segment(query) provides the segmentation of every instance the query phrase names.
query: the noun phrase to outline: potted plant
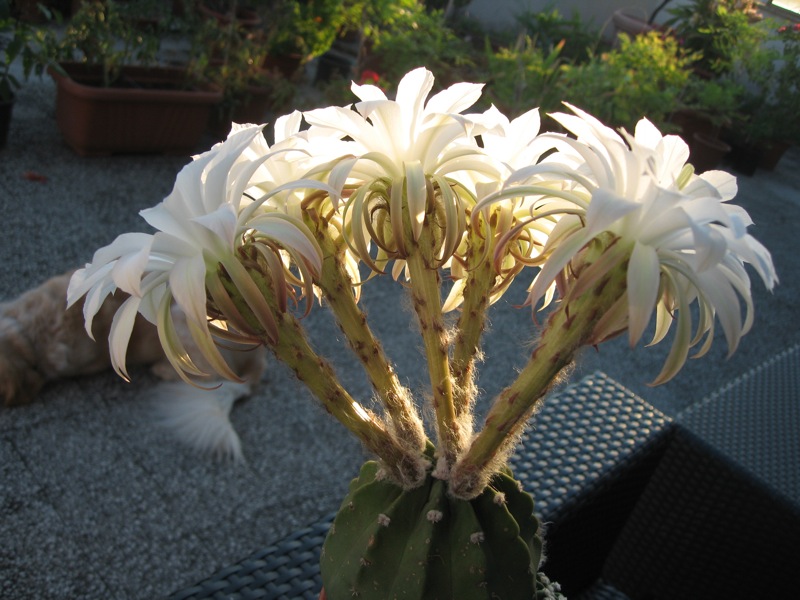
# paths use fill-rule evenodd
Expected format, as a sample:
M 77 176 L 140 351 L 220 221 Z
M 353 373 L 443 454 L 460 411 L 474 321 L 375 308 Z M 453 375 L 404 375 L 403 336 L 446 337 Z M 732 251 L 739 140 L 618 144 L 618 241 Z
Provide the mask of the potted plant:
M 672 122 L 681 127 L 681 132 L 685 139 L 689 139 L 695 131 L 699 131 L 719 136 L 721 131 L 732 124 L 737 115 L 745 90 L 744 86 L 728 76 L 711 79 L 691 75 L 678 100 L 675 112 L 672 116 Z
M 786 150 L 800 141 L 800 122 L 797 117 L 800 112 L 800 36 L 800 23 L 778 27 L 777 34 L 781 57 L 775 68 L 775 75 L 772 81 L 774 86 L 772 99 L 774 103 L 770 108 L 774 122 L 780 123 L 774 130 L 771 139 L 767 140 L 764 156 L 759 166 L 771 170 L 775 168 Z
M 726 133 L 726 140 L 732 145 L 731 162 L 737 171 L 751 176 L 761 164 L 765 155 L 771 151 L 773 146 L 784 146 L 800 138 L 800 128 L 797 124 L 797 112 L 800 108 L 798 97 L 797 79 L 800 74 L 800 28 L 786 26 L 774 31 L 770 40 L 741 60 L 738 75 L 744 83 L 745 91 L 740 100 L 738 117 Z
M 559 109 L 561 99 L 560 78 L 563 71 L 562 65 L 569 63 L 563 60 L 562 55 L 566 40 L 562 40 L 548 49 L 541 48 L 530 36 L 520 36 L 513 46 L 494 49 L 486 42 L 486 79 L 488 86 L 486 97 L 501 110 L 507 114 L 514 115 L 522 114 L 531 104 L 537 106 L 544 112 Z
M 7 141 L 16 96 L 16 92 L 21 86 L 20 76 L 12 71 L 14 63 L 18 62 L 19 72 L 23 79 L 27 79 L 32 72 L 41 75 L 45 66 L 32 42 L 32 31 L 28 24 L 11 16 L 8 3 L 0 1 L 0 150 L 4 147 Z
M 347 82 L 373 70 L 363 63 L 364 55 L 372 48 L 382 32 L 392 27 L 399 13 L 405 10 L 413 11 L 419 8 L 419 3 L 413 0 L 344 0 L 341 3 L 341 18 L 337 35 L 329 49 L 319 57 L 315 75 L 315 83 L 323 85 L 332 89 L 342 80 Z M 431 3 L 426 2 L 427 9 L 432 9 Z
M 384 24 L 373 29 L 366 41 L 367 48 L 357 71 L 368 70 L 376 72 L 389 81 L 398 82 L 406 72 L 416 67 L 426 65 L 439 74 L 440 81 L 445 85 L 459 80 L 468 69 L 474 65 L 472 46 L 456 32 L 442 10 L 427 10 L 422 2 L 397 3 Z
M 265 33 L 249 28 L 232 19 L 225 25 L 214 24 L 210 26 L 202 24 L 198 27 L 194 44 L 205 48 L 206 52 L 200 52 L 193 60 L 190 68 L 208 78 L 223 94 L 222 100 L 212 113 L 210 127 L 214 134 L 224 138 L 230 130 L 232 122 L 243 123 L 264 122 L 270 120 L 267 116 L 287 108 L 295 93 L 295 84 L 278 69 L 266 67 L 268 48 Z
M 680 128 L 681 134 L 689 144 L 691 151 L 691 160 L 696 169 L 703 171 L 718 167 L 731 150 L 731 146 L 720 137 L 722 132 L 731 126 L 738 119 L 741 100 L 744 94 L 744 87 L 728 76 L 712 79 L 692 75 L 680 99 L 677 110 L 671 115 L 671 122 Z
M 534 11 L 525 11 L 516 16 L 516 21 L 524 34 L 532 40 L 535 46 L 546 51 L 561 45 L 559 56 L 571 62 L 582 62 L 588 60 L 597 50 L 603 42 L 601 33 L 591 21 L 585 21 L 581 16 L 579 11 L 575 10 L 569 18 L 563 15 L 552 5 L 549 9 Z
M 87 319 L 117 287 L 131 294 L 113 322 L 109 345 L 116 370 L 125 374 L 124 351 L 136 312 L 156 323 L 167 356 L 180 375 L 190 381 L 202 376 L 195 365 L 207 364 L 222 375 L 232 376 L 214 341 L 264 344 L 293 371 L 315 399 L 374 455 L 353 481 L 324 543 L 320 563 L 326 599 L 453 598 L 464 600 L 559 598 L 556 587 L 541 574 L 542 534 L 531 497 L 515 480 L 506 463 L 516 440 L 552 385 L 564 378 L 577 352 L 624 333 L 635 346 L 657 314 L 659 341 L 669 337 L 673 345 L 655 385 L 677 375 L 694 345 L 702 355 L 711 347 L 718 318 L 731 352 L 753 320 L 749 264 L 770 289 L 777 281 L 768 250 L 744 230 L 745 210 L 731 204 L 732 175 L 704 178 L 684 164 L 688 151 L 679 138 L 664 136 L 646 120 L 625 137 L 575 107 L 554 116 L 568 134 L 541 133 L 536 108 L 511 121 L 496 109 L 470 114 L 483 86 L 460 82 L 428 98 L 435 83 L 430 72 L 420 67 L 402 77 L 394 101 L 372 86 L 356 87 L 357 109 L 333 106 L 278 118 L 271 147 L 259 125 L 240 128 L 179 171 L 172 194 L 142 215 L 158 232 L 122 235 L 71 278 L 69 303 L 89 294 Z M 488 311 L 511 285 L 531 283 L 528 309 L 559 299 L 538 332 L 535 350 L 520 348 L 524 364 L 490 404 L 482 426 L 474 422 L 480 391 L 474 380 Z M 403 384 L 359 302 L 376 276 L 393 277 L 409 296 L 410 312 L 427 365 L 428 389 L 413 392 Z M 317 295 L 332 312 L 351 351 L 352 364 L 363 369 L 374 390 L 372 406 L 351 395 L 329 361 L 314 350 L 301 317 L 315 307 Z M 192 361 L 173 333 L 173 311 L 184 312 L 204 362 Z
M 775 53 L 771 56 L 773 60 L 766 66 L 756 67 L 750 70 L 758 72 L 758 86 L 754 88 L 744 101 L 742 110 L 747 112 L 747 120 L 741 125 L 747 137 L 760 151 L 758 166 L 770 170 L 775 168 L 786 149 L 800 141 L 800 123 L 797 118 L 800 113 L 800 33 L 800 24 L 780 26 L 775 33 Z
M 694 0 L 690 2 L 682 3 L 668 10 L 670 17 L 666 22 L 686 50 L 694 54 L 695 58 L 693 66 L 701 75 L 709 77 L 731 73 L 739 62 L 748 58 L 751 54 L 759 51 L 767 36 L 766 31 L 756 25 L 762 19 L 753 0 L 720 0 L 712 2 L 705 0 Z
M 0 149 L 5 146 L 11 121 L 15 96 L 15 92 L 21 84 L 16 76 L 11 72 L 12 64 L 16 59 L 21 49 L 25 47 L 27 38 L 27 30 L 25 26 L 12 19 L 9 14 L 0 14 Z
M 58 126 L 67 144 L 82 155 L 106 154 L 122 152 L 163 152 L 186 153 L 195 148 L 205 130 L 210 112 L 222 99 L 222 93 L 204 82 L 191 79 L 186 68 L 163 66 L 158 60 L 162 28 L 143 29 L 132 20 L 121 4 L 113 0 L 83 3 L 67 25 L 61 37 L 51 29 L 40 30 L 38 40 L 51 60 L 50 72 L 57 84 L 56 115 Z
M 267 57 L 265 65 L 268 68 L 277 68 L 291 79 L 298 71 L 300 67 L 312 59 L 321 56 L 330 49 L 346 22 L 346 13 L 343 0 L 310 0 L 303 2 L 297 2 L 293 0 L 277 0 L 264 9 L 264 27 L 267 37 Z

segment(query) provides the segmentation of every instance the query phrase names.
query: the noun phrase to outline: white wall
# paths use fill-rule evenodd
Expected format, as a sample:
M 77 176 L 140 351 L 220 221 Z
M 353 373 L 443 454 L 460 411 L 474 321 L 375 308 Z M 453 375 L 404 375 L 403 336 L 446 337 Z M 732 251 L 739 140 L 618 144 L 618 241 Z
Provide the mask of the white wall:
M 601 29 L 607 25 L 610 31 L 610 17 L 616 9 L 627 9 L 646 19 L 655 8 L 660 4 L 661 0 L 560 0 L 556 3 L 552 0 L 473 0 L 467 8 L 470 15 L 482 21 L 488 29 L 500 29 L 515 26 L 515 15 L 527 11 L 536 12 L 555 7 L 564 17 L 570 17 L 576 10 L 585 22 L 593 23 L 594 27 Z M 666 16 L 666 8 L 659 13 L 657 21 L 662 21 Z M 673 0 L 667 7 L 679 4 L 681 0 Z

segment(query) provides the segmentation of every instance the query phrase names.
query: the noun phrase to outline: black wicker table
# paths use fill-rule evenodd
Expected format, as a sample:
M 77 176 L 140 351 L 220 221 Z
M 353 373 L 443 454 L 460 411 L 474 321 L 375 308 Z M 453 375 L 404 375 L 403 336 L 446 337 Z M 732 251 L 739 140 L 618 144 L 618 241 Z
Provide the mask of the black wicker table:
M 785 599 L 800 597 L 800 345 L 796 345 L 749 371 L 678 416 L 672 442 L 609 554 L 602 574 L 633 598 L 726 600 Z
M 599 579 L 606 556 L 669 442 L 672 421 L 602 373 L 598 372 L 550 397 L 536 417 L 510 464 L 515 475 L 535 497 L 537 514 L 547 526 L 547 563 L 544 570 L 552 580 L 559 581 L 565 594 L 587 600 L 625 600 L 625 596 Z M 223 568 L 197 584 L 170 595 L 171 600 L 227 599 L 316 599 L 321 586 L 318 563 L 321 546 L 333 518 L 332 514 L 286 538 L 256 552 L 233 565 Z

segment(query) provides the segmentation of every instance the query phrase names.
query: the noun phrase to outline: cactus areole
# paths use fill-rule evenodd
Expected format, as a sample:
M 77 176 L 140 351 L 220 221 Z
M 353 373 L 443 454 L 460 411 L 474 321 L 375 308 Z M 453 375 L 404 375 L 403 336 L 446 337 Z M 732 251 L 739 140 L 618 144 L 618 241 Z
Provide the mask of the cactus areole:
M 533 512 L 533 499 L 507 471 L 495 475 L 481 494 L 471 501 L 455 499 L 447 493 L 447 483 L 428 474 L 423 485 L 408 491 L 380 477 L 378 463 L 371 461 L 363 465 L 358 477 L 353 481 L 324 543 L 321 560 L 322 580 L 328 600 L 350 599 L 373 600 L 529 599 L 536 598 L 536 574 L 542 551 L 539 523 Z

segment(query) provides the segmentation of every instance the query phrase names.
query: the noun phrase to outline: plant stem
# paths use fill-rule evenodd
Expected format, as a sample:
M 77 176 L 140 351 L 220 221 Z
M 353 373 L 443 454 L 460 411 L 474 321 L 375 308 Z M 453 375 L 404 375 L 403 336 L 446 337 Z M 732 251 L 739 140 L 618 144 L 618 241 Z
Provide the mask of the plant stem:
M 349 395 L 340 383 L 329 363 L 314 352 L 307 340 L 303 330 L 296 318 L 290 313 L 280 310 L 267 269 L 264 265 L 259 264 L 257 269 L 247 269 L 272 311 L 276 328 L 276 336 L 261 335 L 262 342 L 273 351 L 277 359 L 288 365 L 300 381 L 319 399 L 326 410 L 339 421 L 364 444 L 366 448 L 380 459 L 390 478 L 405 489 L 417 487 L 425 478 L 427 465 L 420 452 L 411 450 L 398 442 L 379 417 L 366 409 Z M 239 311 L 251 324 L 255 331 L 261 331 L 258 320 L 250 309 L 229 277 L 221 277 L 222 282 Z
M 460 427 L 456 419 L 447 340 L 442 312 L 439 271 L 431 266 L 434 262 L 432 236 L 427 222 L 418 240 L 411 248 L 406 260 L 411 278 L 411 291 L 413 305 L 419 321 L 429 371 L 439 444 L 439 456 L 444 458 L 448 467 L 453 464 L 462 444 Z
M 470 231 L 469 248 L 467 258 L 467 277 L 464 288 L 461 312 L 458 322 L 451 366 L 454 384 L 454 402 L 456 417 L 463 422 L 464 417 L 471 413 L 471 407 L 476 395 L 474 380 L 474 371 L 480 345 L 480 339 L 484 331 L 486 319 L 486 310 L 489 303 L 489 295 L 495 280 L 491 257 L 494 236 L 492 231 L 485 240 L 480 233 L 480 227 L 472 227 Z
M 288 312 L 277 317 L 279 331 L 278 342 L 270 345 L 276 357 L 292 369 L 297 377 L 322 403 L 326 410 L 338 420 L 363 443 L 366 448 L 380 458 L 391 478 L 405 488 L 415 487 L 424 480 L 425 470 L 421 462 L 421 453 L 404 447 L 388 430 L 380 418 L 354 400 L 339 382 L 331 366 L 311 349 L 297 320 Z
M 352 349 L 363 365 L 373 387 L 383 403 L 397 438 L 411 449 L 420 453 L 424 451 L 427 441 L 421 419 L 411 400 L 410 392 L 402 386 L 380 343 L 371 330 L 367 322 L 365 313 L 360 309 L 352 292 L 353 281 L 344 268 L 343 255 L 345 244 L 341 239 L 335 240 L 328 232 L 325 222 L 313 222 L 311 225 L 324 256 L 324 264 L 318 284 L 322 291 Z
M 486 418 L 483 429 L 452 470 L 450 491 L 454 496 L 467 499 L 477 496 L 483 489 L 492 473 L 503 464 L 525 423 L 538 407 L 548 390 L 558 379 L 559 373 L 572 362 L 577 352 L 593 338 L 596 326 L 605 313 L 626 293 L 627 260 L 621 260 L 590 290 L 573 298 L 568 292 L 561 304 L 549 317 L 537 348 L 515 381 L 497 396 Z M 608 246 L 596 240 L 587 247 L 584 266 L 588 266 L 600 257 Z

